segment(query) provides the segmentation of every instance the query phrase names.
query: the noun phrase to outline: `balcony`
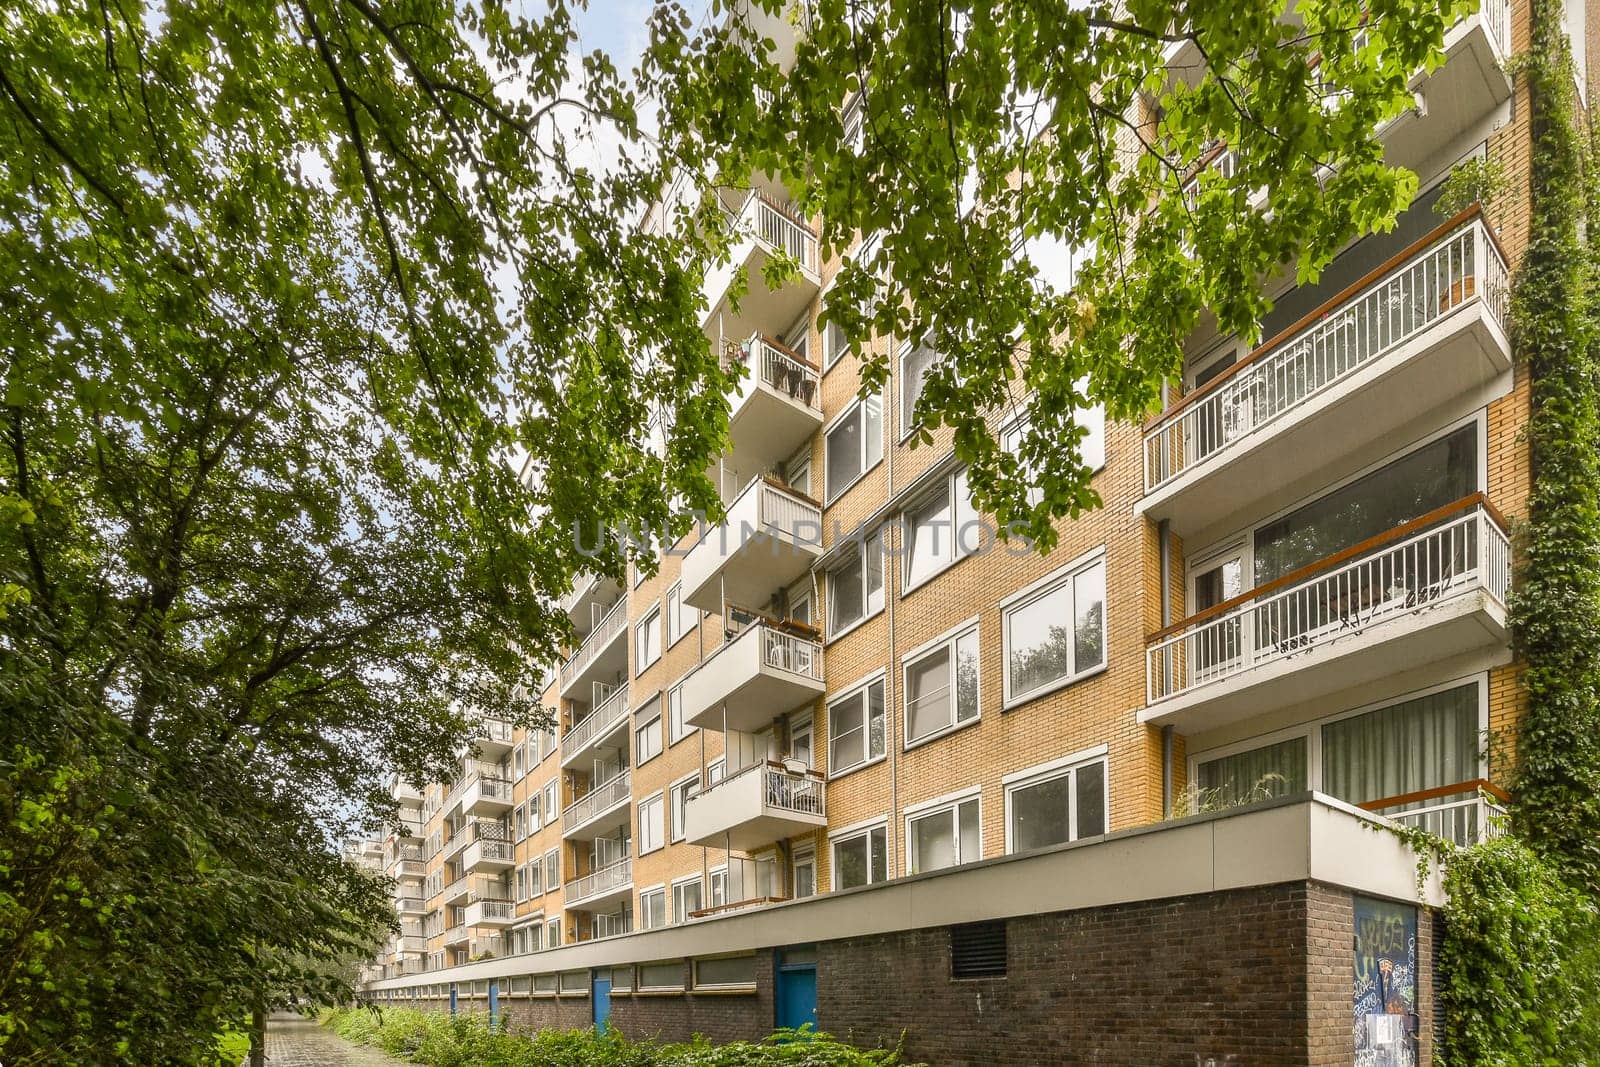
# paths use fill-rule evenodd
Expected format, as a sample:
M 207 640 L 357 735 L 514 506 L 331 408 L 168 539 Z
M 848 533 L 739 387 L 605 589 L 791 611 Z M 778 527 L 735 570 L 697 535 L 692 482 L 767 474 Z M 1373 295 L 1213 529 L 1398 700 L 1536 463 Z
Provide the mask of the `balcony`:
M 396 899 L 396 911 L 399 916 L 420 916 L 426 913 L 427 908 L 425 899 L 419 896 L 403 896 Z
M 444 843 L 443 855 L 447 861 L 454 858 L 473 844 L 486 841 L 495 842 L 508 842 L 510 837 L 509 831 L 504 823 L 495 819 L 474 819 L 462 823 Z
M 566 908 L 591 910 L 609 903 L 630 898 L 632 894 L 632 883 L 631 858 L 626 858 L 568 882 L 563 887 L 563 903 Z
M 400 859 L 391 864 L 389 872 L 391 877 L 398 879 L 420 879 L 426 875 L 426 862 L 419 859 Z
M 458 924 L 446 929 L 443 936 L 445 946 L 452 946 L 465 944 L 468 940 L 468 928 L 463 924 Z
M 682 582 L 685 602 L 707 611 L 721 611 L 725 602 L 759 604 L 767 601 L 774 590 L 791 583 L 807 572 L 822 552 L 822 511 L 819 503 L 765 476 L 754 479 L 728 507 L 724 524 L 704 532 L 698 544 L 688 552 L 682 563 Z
M 510 780 L 475 772 L 466 780 L 461 801 L 463 814 L 498 816 L 513 808 L 512 795 L 512 784 Z
M 476 723 L 470 740 L 476 746 L 478 758 L 491 762 L 496 761 L 510 751 L 513 746 L 513 728 L 510 723 L 495 719 L 484 717 Z
M 1475 208 L 1444 224 L 1198 390 L 1186 395 L 1145 428 L 1145 495 L 1138 509 L 1153 519 L 1168 519 L 1179 537 L 1207 530 L 1305 473 L 1307 457 L 1328 460 L 1390 438 L 1456 399 L 1509 388 L 1510 350 L 1505 328 L 1508 277 L 1505 256 Z
M 469 927 L 484 928 L 502 928 L 510 925 L 515 918 L 515 906 L 512 901 L 503 899 L 474 899 L 467 906 L 465 916 L 465 925 Z
M 770 724 L 773 719 L 819 698 L 824 691 L 823 648 L 811 628 L 765 620 L 748 627 L 712 655 L 685 679 L 682 696 L 686 720 L 697 727 L 753 733 Z
M 713 344 L 729 338 L 743 338 L 759 332 L 785 329 L 803 313 L 820 290 L 820 253 L 818 237 L 812 228 L 760 190 L 751 190 L 731 213 L 732 252 L 729 261 L 707 273 L 703 291 L 708 311 L 702 325 Z M 794 262 L 799 270 L 783 284 L 771 289 L 764 276 L 768 263 L 784 257 Z M 740 268 L 744 269 L 748 287 L 735 310 L 728 298 L 730 288 Z
M 1361 808 L 1384 816 L 1400 825 L 1420 829 L 1458 846 L 1467 847 L 1500 837 L 1505 833 L 1507 792 L 1483 779 L 1362 803 Z
M 1391 675 L 1411 667 L 1490 647 L 1504 648 L 1509 636 L 1505 606 L 1510 577 L 1509 546 L 1503 518 L 1477 493 L 1220 604 L 1153 635 L 1147 645 L 1147 707 L 1138 715 L 1141 723 L 1174 725 L 1187 734 L 1212 729 Z
M 583 756 L 599 743 L 619 732 L 625 732 L 629 724 L 629 689 L 627 684 L 623 684 L 585 717 L 566 730 L 561 739 L 561 766 L 567 769 L 577 764 Z
M 563 666 L 561 672 L 560 694 L 563 699 L 570 699 L 586 685 L 594 681 L 609 682 L 619 674 L 626 674 L 628 666 L 627 643 L 621 639 L 627 630 L 626 598 L 622 597 L 610 608 Z
M 512 843 L 508 840 L 493 840 L 481 839 L 470 843 L 462 855 L 461 865 L 463 869 L 469 872 L 488 872 L 508 869 L 514 865 L 514 855 Z
M 625 771 L 592 789 L 584 796 L 567 807 L 562 814 L 562 831 L 564 837 L 574 837 L 587 840 L 606 835 L 610 831 L 631 825 L 631 813 L 629 805 L 631 798 L 630 774 Z
M 442 897 L 442 903 L 448 905 L 460 902 L 468 896 L 470 888 L 469 879 L 464 875 L 445 885 Z
M 423 792 L 396 774 L 391 782 L 390 795 L 402 808 L 415 808 L 421 806 L 424 799 Z
M 398 840 L 413 840 L 422 838 L 425 822 L 420 816 L 414 817 L 403 813 L 393 826 L 393 835 Z
M 739 470 L 769 470 L 790 457 L 823 425 L 818 368 L 811 361 L 768 337 L 757 333 L 738 345 L 730 341 L 724 346 L 724 366 L 740 362 L 747 370 L 730 402 L 730 454 Z
M 748 852 L 826 825 L 825 780 L 819 772 L 764 760 L 688 797 L 686 804 L 686 831 L 688 844 Z
M 422 953 L 426 952 L 426 939 L 420 935 L 396 935 L 392 943 L 394 952 L 403 954 Z

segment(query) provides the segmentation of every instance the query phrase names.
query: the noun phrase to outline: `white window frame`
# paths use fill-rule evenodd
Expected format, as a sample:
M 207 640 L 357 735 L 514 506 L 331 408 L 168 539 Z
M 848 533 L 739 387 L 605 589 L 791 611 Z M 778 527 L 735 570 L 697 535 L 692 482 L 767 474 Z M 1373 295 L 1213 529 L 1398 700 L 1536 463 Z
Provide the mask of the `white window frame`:
M 545 876 L 546 892 L 551 891 L 550 871 L 553 865 L 555 872 L 555 886 L 563 886 L 561 871 L 561 847 L 556 847 L 545 851 L 542 858 Z
M 791 892 L 795 894 L 796 899 L 808 899 L 819 894 L 817 850 L 814 846 L 805 846 L 794 850 L 791 855 Z M 799 897 L 797 891 L 799 883 L 798 872 L 801 867 L 808 865 L 811 869 L 811 893 L 806 897 Z
M 837 860 L 837 849 L 840 844 L 846 844 L 859 839 L 868 838 L 872 832 L 882 830 L 884 837 L 884 856 L 885 862 L 884 877 L 880 880 L 872 878 L 870 840 L 868 844 L 868 880 L 865 885 L 876 885 L 889 880 L 893 877 L 890 870 L 892 866 L 890 855 L 891 836 L 889 832 L 887 817 L 878 817 L 854 824 L 829 833 L 828 842 L 830 861 L 830 889 L 835 892 L 843 891 L 838 882 L 840 866 Z
M 823 433 L 824 450 L 823 465 L 823 476 L 825 483 L 825 504 L 833 504 L 846 492 L 864 478 L 883 461 L 883 399 L 880 392 L 864 398 L 857 397 L 826 426 Z M 831 451 L 831 434 L 853 417 L 861 418 L 860 452 L 859 457 L 861 465 L 856 475 L 843 485 L 836 487 L 832 484 L 830 459 Z M 870 442 L 865 425 L 867 404 L 877 402 L 879 417 L 878 456 L 869 463 L 868 459 L 871 455 Z
M 544 801 L 544 825 L 548 826 L 559 820 L 561 813 L 560 797 L 558 791 L 559 782 L 553 779 L 544 785 L 543 789 Z
M 1006 854 L 1014 853 L 1013 830 L 1013 793 L 1053 779 L 1073 776 L 1078 769 L 1098 763 L 1105 765 L 1102 779 L 1106 832 L 1110 830 L 1110 800 L 1109 745 L 1103 744 L 1003 776 L 1002 785 L 1004 790 L 1005 848 Z M 1067 843 L 1079 840 L 1077 829 L 1077 806 L 1076 783 L 1074 779 L 1068 790 Z
M 707 874 L 707 879 L 705 899 L 707 907 L 722 907 L 729 903 L 727 899 L 728 887 L 727 875 L 728 869 L 726 863 L 710 868 Z M 719 888 L 721 897 L 718 901 Z
M 972 616 L 943 633 L 904 654 L 901 659 L 901 702 L 903 749 L 908 751 L 975 724 L 982 720 L 983 694 L 983 679 L 981 646 L 982 636 L 979 616 Z M 911 716 L 909 679 L 912 667 L 943 649 L 948 657 L 952 716 L 950 724 L 917 738 L 911 737 Z M 977 711 L 967 719 L 956 718 L 957 667 L 956 648 L 959 641 L 970 635 L 977 644 L 979 652 Z
M 642 713 L 635 711 L 633 731 L 634 739 L 634 767 L 643 766 L 661 755 L 665 750 L 664 728 L 662 706 L 662 697 L 658 694 L 652 701 L 654 707 Z M 648 737 L 652 726 L 654 727 L 655 749 L 647 755 L 642 744 L 642 737 Z
M 699 773 L 695 772 L 676 780 L 668 786 L 667 793 L 669 800 L 667 807 L 668 843 L 675 843 L 685 840 L 686 836 L 685 818 L 680 819 L 676 805 L 677 796 L 682 793 L 685 814 L 689 789 L 699 782 Z
M 1489 676 L 1487 672 L 1475 672 L 1362 704 L 1358 707 L 1312 718 L 1298 724 L 1187 755 L 1188 781 L 1198 782 L 1198 765 L 1209 761 L 1298 738 L 1306 738 L 1307 788 L 1322 790 L 1322 728 L 1332 723 L 1449 690 L 1475 684 L 1477 689 L 1479 740 L 1487 738 L 1490 727 L 1489 692 Z M 1481 744 L 1478 759 L 1479 777 L 1487 777 L 1486 751 Z
M 846 557 L 834 563 L 825 573 L 827 628 L 827 642 L 832 642 L 856 629 L 883 612 L 887 596 L 887 561 L 884 546 L 884 532 L 881 528 L 864 539 L 864 543 L 853 550 L 861 561 L 862 611 L 861 617 L 842 626 L 838 625 L 834 610 L 838 600 L 834 592 L 839 573 L 851 557 Z M 875 555 L 879 561 L 879 603 L 874 608 L 868 583 L 868 555 Z
M 560 915 L 546 921 L 544 944 L 546 949 L 559 947 L 563 944 L 562 933 L 562 923 Z
M 905 341 L 901 346 L 898 357 L 899 383 L 899 424 L 896 443 L 904 444 L 913 436 L 916 428 L 913 421 L 915 399 L 920 399 L 920 391 L 908 406 L 907 386 L 910 380 L 906 369 L 909 358 L 912 354 L 925 349 L 932 353 L 932 358 L 928 370 L 942 361 L 942 356 L 933 345 L 931 331 L 919 342 Z M 923 376 L 925 383 L 927 370 Z
M 955 868 L 982 860 L 984 854 L 983 835 L 983 806 L 981 785 L 975 785 L 962 790 L 903 808 L 904 857 L 907 874 L 927 873 L 913 869 L 912 824 L 939 814 L 947 814 L 951 820 L 957 855 Z M 978 856 L 966 857 L 961 855 L 958 808 L 968 801 L 976 801 L 978 805 Z M 936 870 L 947 870 L 953 868 L 945 867 Z
M 841 690 L 826 706 L 828 733 L 828 781 L 832 780 L 885 760 L 889 746 L 889 707 L 892 697 L 887 685 L 887 670 L 881 669 Z M 841 704 L 858 696 L 862 699 L 863 760 L 847 765 L 836 765 L 835 758 L 836 717 L 835 709 Z M 884 688 L 883 712 L 884 716 L 884 751 L 874 755 L 870 751 L 869 707 L 870 701 L 868 692 L 871 686 L 881 684 Z
M 665 698 L 667 709 L 667 731 L 666 744 L 669 748 L 686 739 L 698 731 L 699 727 L 688 723 L 683 711 L 683 687 L 687 674 L 668 688 Z
M 666 847 L 666 811 L 665 792 L 660 790 L 640 799 L 637 806 L 637 819 L 638 825 L 636 853 L 639 857 L 656 852 Z M 659 811 L 659 839 L 652 844 L 648 832 L 647 813 L 653 806 Z
M 1016 457 L 1029 482 L 1028 501 L 1036 507 L 1043 499 L 1042 489 L 1033 484 L 1034 476 L 1020 454 L 1020 439 L 1027 431 L 1032 421 L 1032 396 L 1024 402 L 1022 412 L 1002 426 L 999 436 L 999 441 L 1003 450 Z M 1088 440 L 1093 443 L 1098 437 L 1098 455 L 1080 455 L 1081 460 L 1092 476 L 1104 470 L 1108 458 L 1107 421 L 1104 404 L 1096 404 L 1078 411 L 1073 422 L 1082 422 L 1084 415 L 1099 422 L 1098 435 L 1092 427 Z
M 665 646 L 668 650 L 685 637 L 700 623 L 700 610 L 684 605 L 681 582 L 675 582 L 666 592 L 663 611 L 666 628 L 666 641 Z M 677 606 L 674 611 L 674 600 Z M 674 634 L 675 626 L 678 632 Z
M 669 902 L 665 883 L 659 883 L 643 888 L 639 891 L 638 924 L 640 930 L 658 929 L 671 924 L 672 920 L 669 910 Z M 649 915 L 649 902 L 653 898 L 660 898 L 662 918 L 660 925 L 651 922 Z
M 1003 709 L 1007 710 L 1025 704 L 1107 670 L 1110 660 L 1109 637 L 1110 631 L 1110 586 L 1108 573 L 1103 583 L 1101 654 L 1100 663 L 1082 670 L 1076 668 L 1076 606 L 1074 584 L 1077 577 L 1097 566 L 1108 572 L 1107 552 L 1102 544 L 1000 601 L 1001 612 Z M 1073 628 L 1071 649 L 1073 658 L 1072 669 L 1062 677 L 1020 694 L 1013 693 L 1011 679 L 1011 620 L 1013 613 L 1061 590 L 1067 589 L 1069 603 L 1068 622 Z
M 663 622 L 661 602 L 656 600 L 643 614 L 640 621 L 634 626 L 634 674 L 636 678 L 660 660 L 665 651 L 661 643 L 663 636 Z M 644 658 L 645 650 L 640 647 L 642 641 L 653 627 L 656 641 L 655 655 L 647 661 Z
M 703 910 L 706 906 L 706 891 L 705 882 L 700 874 L 690 876 L 674 880 L 671 884 L 671 912 L 669 921 L 676 924 L 687 921 L 690 917 L 689 910 Z M 682 909 L 682 891 L 692 884 L 700 889 L 700 906 L 694 909 Z
M 902 536 L 911 540 L 901 553 L 902 597 L 933 580 L 960 561 L 982 550 L 984 529 L 970 495 L 965 467 L 959 467 L 947 473 L 942 479 L 942 487 L 925 490 L 900 513 Z M 917 532 L 915 514 L 943 492 L 950 519 L 943 527 L 933 527 L 934 542 L 944 550 L 931 570 L 913 578 L 912 571 Z M 975 532 L 977 544 L 970 544 Z

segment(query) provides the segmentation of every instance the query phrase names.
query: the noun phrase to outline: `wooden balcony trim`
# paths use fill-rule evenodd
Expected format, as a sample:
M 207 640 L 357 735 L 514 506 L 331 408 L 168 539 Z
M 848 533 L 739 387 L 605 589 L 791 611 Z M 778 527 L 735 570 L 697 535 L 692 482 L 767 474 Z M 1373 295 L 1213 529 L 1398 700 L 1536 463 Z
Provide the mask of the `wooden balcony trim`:
M 1414 803 L 1472 792 L 1488 794 L 1502 803 L 1511 803 L 1511 796 L 1506 790 L 1486 779 L 1475 779 L 1460 783 L 1432 788 L 1366 802 L 1356 806 L 1362 809 L 1375 812 L 1381 809 Z

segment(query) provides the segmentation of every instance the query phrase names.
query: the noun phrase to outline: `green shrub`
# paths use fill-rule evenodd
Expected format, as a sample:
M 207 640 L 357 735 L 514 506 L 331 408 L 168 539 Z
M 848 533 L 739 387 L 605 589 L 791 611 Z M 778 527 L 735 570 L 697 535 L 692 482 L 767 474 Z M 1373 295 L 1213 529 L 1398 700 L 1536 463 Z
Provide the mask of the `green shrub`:
M 700 1037 L 689 1043 L 668 1044 L 652 1040 L 632 1041 L 613 1030 L 543 1030 L 528 1032 L 489 1028 L 484 1015 L 451 1015 L 405 1008 L 350 1008 L 329 1013 L 324 1020 L 339 1035 L 352 1042 L 377 1048 L 397 1058 L 426 1067 L 770 1067 L 909 1067 L 898 1050 L 862 1050 L 813 1032 L 779 1031 L 762 1041 L 715 1045 Z

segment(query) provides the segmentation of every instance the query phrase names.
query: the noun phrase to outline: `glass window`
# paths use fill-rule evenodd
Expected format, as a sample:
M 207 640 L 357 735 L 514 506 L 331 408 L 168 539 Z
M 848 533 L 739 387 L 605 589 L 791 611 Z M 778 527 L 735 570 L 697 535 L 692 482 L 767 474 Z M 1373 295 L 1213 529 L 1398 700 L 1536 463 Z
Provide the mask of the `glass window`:
M 830 750 L 830 771 L 836 774 L 884 755 L 886 750 L 884 713 L 885 683 L 880 678 L 829 706 Z
M 1286 795 L 1308 789 L 1306 737 L 1300 736 L 1277 743 L 1199 763 L 1197 767 L 1197 785 L 1201 793 L 1199 806 L 1205 810 L 1229 807 L 1258 800 Z
M 1256 530 L 1254 537 L 1254 583 L 1261 585 L 1475 492 L 1478 484 L 1478 430 L 1475 423 L 1431 443 Z
M 659 659 L 662 651 L 661 642 L 661 610 L 659 606 L 652 609 L 636 627 L 635 674 L 640 673 Z
M 684 840 L 686 833 L 686 806 L 689 793 L 696 780 L 692 778 L 673 785 L 670 790 L 671 804 L 671 840 L 675 842 Z
M 673 921 L 682 922 L 692 917 L 692 913 L 698 911 L 703 907 L 702 896 L 703 887 L 700 878 L 673 884 Z
M 638 968 L 638 990 L 682 990 L 684 982 L 684 966 L 679 960 L 666 962 L 641 964 Z
M 1044 691 L 1082 673 L 1103 665 L 1105 658 L 1105 631 L 1104 608 L 1105 586 L 1104 562 L 1099 559 L 1004 610 L 1007 673 L 1006 698 L 1012 703 Z
M 880 826 L 837 838 L 833 842 L 833 880 L 835 891 L 887 880 L 886 841 L 886 828 Z
M 664 846 L 664 797 L 658 793 L 640 802 L 638 810 L 639 829 L 638 834 L 638 851 L 641 856 Z
M 864 550 L 855 553 L 828 574 L 828 602 L 829 632 L 835 635 L 881 610 L 884 606 L 883 575 L 883 539 L 880 531 L 865 541 Z
M 1008 788 L 1007 795 L 1010 823 L 1009 849 L 1015 853 L 1106 833 L 1105 763 L 1103 759 L 1046 775 Z
M 589 973 L 585 971 L 570 971 L 561 973 L 560 978 L 560 989 L 562 993 L 569 993 L 586 992 L 589 988 Z
M 907 348 L 901 357 L 901 377 L 900 436 L 902 440 L 911 435 L 914 426 L 915 406 L 923 390 L 928 372 L 937 361 L 938 355 L 931 342 L 931 338 L 924 338 L 922 343 Z
M 940 809 L 908 819 L 908 841 L 907 856 L 910 873 L 930 871 L 972 862 L 981 858 L 981 842 L 978 798 L 973 797 Z
M 812 849 L 795 852 L 793 859 L 793 897 L 801 900 L 816 894 L 816 855 Z
M 682 682 L 669 689 L 667 698 L 668 708 L 668 736 L 669 744 L 675 744 L 696 731 L 698 727 L 688 724 L 685 720 L 682 693 Z
M 544 786 L 544 817 L 546 826 L 558 819 L 561 813 L 560 811 L 557 792 L 559 783 L 553 780 Z
M 552 994 L 557 993 L 559 986 L 558 975 L 552 973 L 533 976 L 533 987 L 535 993 Z M 548 927 L 556 932 L 556 940 L 552 943 L 552 947 L 559 943 L 559 919 L 554 919 L 549 922 Z
M 848 349 L 848 342 L 842 329 L 836 322 L 829 321 L 823 331 L 825 367 L 831 367 Z
M 642 928 L 647 929 L 657 928 L 667 924 L 666 904 L 666 891 L 663 887 L 640 894 L 640 915 Z
M 699 610 L 687 604 L 683 599 L 681 585 L 676 583 L 668 592 L 666 600 L 666 612 L 667 642 L 669 646 L 692 631 L 698 623 L 700 615 Z
M 1073 421 L 1084 429 L 1084 436 L 1078 441 L 1079 457 L 1083 466 L 1093 473 L 1104 467 L 1106 459 L 1105 428 L 1105 414 L 1103 406 L 1095 405 L 1079 410 Z M 1024 442 L 1032 425 L 1031 417 L 1024 415 L 1003 430 L 1000 436 L 1001 447 L 1017 458 L 1023 475 L 1030 485 L 1028 496 L 1029 503 L 1036 506 L 1043 500 L 1043 491 L 1039 484 L 1039 472 L 1024 452 Z
M 560 885 L 560 849 L 551 849 L 544 854 L 544 883 L 548 891 Z
M 1322 790 L 1349 802 L 1362 804 L 1424 790 L 1474 781 L 1479 778 L 1482 748 L 1479 725 L 1479 687 L 1473 683 L 1327 723 L 1322 728 Z
M 725 867 L 710 871 L 710 881 L 709 906 L 714 908 L 723 906 L 727 904 L 727 872 Z
M 656 707 L 646 718 L 639 722 L 635 729 L 636 745 L 635 765 L 643 765 L 660 754 L 662 749 L 661 716 L 658 702 Z
M 756 981 L 756 960 L 754 956 L 731 957 L 733 958 L 704 959 L 694 960 L 694 982 L 697 987 L 753 986 Z
M 882 459 L 882 422 L 881 399 L 874 395 L 863 400 L 858 400 L 827 434 L 825 442 L 827 481 L 827 490 L 830 501 Z
M 975 626 L 920 657 L 905 668 L 907 739 L 913 742 L 952 728 L 958 724 L 976 719 L 979 715 L 978 632 Z
M 557 917 L 550 920 L 546 923 L 546 932 L 545 945 L 550 948 L 555 948 L 563 945 L 561 919 Z

